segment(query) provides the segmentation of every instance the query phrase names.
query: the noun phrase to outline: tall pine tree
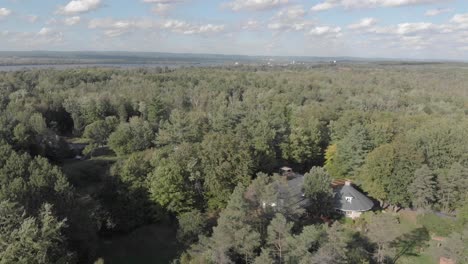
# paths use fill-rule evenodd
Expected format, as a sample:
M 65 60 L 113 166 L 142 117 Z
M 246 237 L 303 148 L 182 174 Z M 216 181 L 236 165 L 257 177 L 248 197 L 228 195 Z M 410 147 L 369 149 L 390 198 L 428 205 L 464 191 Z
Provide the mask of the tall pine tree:
M 414 175 L 414 179 L 410 186 L 409 185 L 409 190 L 413 197 L 412 202 L 413 206 L 417 208 L 422 208 L 426 209 L 431 207 L 436 201 L 437 196 L 436 192 L 437 184 L 433 171 L 426 165 L 424 165 L 415 171 Z

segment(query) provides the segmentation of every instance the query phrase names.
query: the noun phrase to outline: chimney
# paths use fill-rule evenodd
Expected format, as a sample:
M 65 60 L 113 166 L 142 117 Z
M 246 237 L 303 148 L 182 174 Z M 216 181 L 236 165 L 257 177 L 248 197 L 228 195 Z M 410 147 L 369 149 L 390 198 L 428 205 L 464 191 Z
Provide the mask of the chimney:
M 292 169 L 288 167 L 285 166 L 280 169 L 280 174 L 285 177 L 288 178 L 290 178 L 294 176 L 294 173 Z
M 350 186 L 351 185 L 351 181 L 350 180 L 346 180 L 345 183 L 345 185 Z

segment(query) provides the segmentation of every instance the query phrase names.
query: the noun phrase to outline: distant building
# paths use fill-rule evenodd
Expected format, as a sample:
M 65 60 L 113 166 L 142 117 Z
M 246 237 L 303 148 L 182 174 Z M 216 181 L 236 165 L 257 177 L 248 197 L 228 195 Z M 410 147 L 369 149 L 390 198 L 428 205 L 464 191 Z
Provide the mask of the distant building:
M 358 218 L 363 212 L 371 210 L 374 205 L 373 201 L 353 187 L 350 181 L 346 180 L 336 180 L 331 183 L 331 185 L 334 191 L 334 209 L 353 219 Z M 280 173 L 283 177 L 285 181 L 283 185 L 278 186 L 278 201 L 269 203 L 263 202 L 263 208 L 269 207 L 286 206 L 283 201 L 293 201 L 303 207 L 307 207 L 309 200 L 305 196 L 303 185 L 304 185 L 304 175 L 296 173 L 289 167 L 280 167 Z
M 363 212 L 368 211 L 372 209 L 374 205 L 373 201 L 353 187 L 350 181 L 345 181 L 345 185 L 337 185 L 334 189 L 335 196 L 334 201 L 335 210 L 343 213 L 347 217 L 353 218 L 354 219 L 359 217 Z

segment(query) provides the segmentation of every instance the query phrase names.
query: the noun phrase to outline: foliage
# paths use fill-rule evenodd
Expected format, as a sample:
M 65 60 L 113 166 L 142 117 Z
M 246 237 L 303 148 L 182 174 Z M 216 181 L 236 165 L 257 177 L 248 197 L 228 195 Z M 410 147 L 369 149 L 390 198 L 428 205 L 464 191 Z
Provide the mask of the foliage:
M 15 204 L 7 201 L 0 201 L 0 235 L 0 263 L 36 263 L 40 264 L 55 263 L 72 263 L 76 262 L 72 254 L 68 252 L 64 246 L 66 242 L 62 232 L 66 226 L 66 220 L 59 221 L 53 214 L 51 204 L 44 204 L 37 217 L 29 216 L 25 214 L 24 209 Z
M 204 230 L 205 224 L 206 226 L 205 218 L 202 213 L 198 210 L 193 210 L 188 212 L 182 213 L 178 216 L 178 220 L 179 228 L 177 232 L 177 238 L 182 242 L 187 244 L 191 244 L 195 242 L 198 238 L 198 236 L 202 234 Z
M 437 182 L 435 181 L 435 177 L 433 173 L 428 166 L 424 165 L 422 167 L 415 171 L 414 179 L 411 185 L 409 186 L 409 190 L 413 197 L 413 205 L 418 208 L 428 208 L 436 202 L 436 192 Z
M 331 178 L 327 172 L 323 168 L 319 167 L 313 167 L 309 172 L 304 175 L 304 192 L 305 196 L 309 199 L 310 204 L 309 209 L 313 214 L 318 215 L 327 214 L 332 207 L 333 199 L 333 191 L 331 187 Z
M 154 138 L 154 134 L 148 122 L 141 119 L 142 118 L 134 117 L 130 119 L 129 123 L 123 123 L 118 126 L 115 132 L 111 133 L 109 137 L 109 145 L 111 149 L 115 152 L 120 155 L 129 154 L 138 151 L 144 150 L 152 146 L 152 142 Z

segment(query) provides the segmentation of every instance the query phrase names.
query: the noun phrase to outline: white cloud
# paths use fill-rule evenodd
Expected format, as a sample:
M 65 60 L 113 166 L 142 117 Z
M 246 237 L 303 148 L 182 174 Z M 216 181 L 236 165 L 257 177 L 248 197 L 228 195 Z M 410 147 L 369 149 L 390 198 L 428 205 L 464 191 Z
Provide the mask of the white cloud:
M 70 1 L 67 5 L 58 8 L 58 13 L 69 15 L 73 14 L 86 13 L 94 10 L 98 8 L 102 5 L 102 0 L 72 0 L 74 1 Z
M 289 0 L 234 0 L 226 4 L 227 7 L 235 11 L 244 10 L 254 11 L 265 10 L 279 7 L 289 3 Z
M 163 3 L 159 3 L 155 5 L 152 10 L 154 13 L 161 14 L 166 14 L 172 7 L 172 5 Z
M 65 18 L 64 23 L 68 26 L 72 26 L 78 24 L 81 20 L 82 19 L 78 16 L 75 16 L 71 17 Z
M 302 6 L 298 5 L 294 6 L 292 6 L 281 10 L 276 14 L 276 18 L 280 19 L 289 20 L 296 20 L 302 18 L 306 15 L 306 12 Z
M 36 35 L 37 39 L 37 40 L 34 41 L 45 43 L 58 43 L 63 42 L 64 38 L 63 39 L 63 34 L 62 32 L 58 32 L 52 29 L 53 28 L 44 27 L 39 30 Z
M 468 13 L 464 14 L 458 14 L 454 15 L 450 21 L 457 24 L 468 24 Z
M 273 22 L 268 24 L 268 28 L 272 30 L 281 31 L 301 31 L 305 29 L 308 25 L 307 23 L 303 22 L 286 23 L 282 22 Z
M 402 23 L 397 25 L 396 29 L 396 33 L 402 35 L 407 35 L 424 32 L 424 33 L 436 30 L 436 26 L 434 24 L 425 22 L 420 22 L 418 23 Z
M 53 32 L 51 28 L 43 27 L 37 34 L 41 36 L 45 36 L 51 34 Z
M 438 8 L 436 9 L 432 9 L 428 10 L 425 12 L 425 16 L 436 16 L 444 13 L 448 13 L 453 11 L 453 9 L 449 8 Z
M 438 3 L 446 3 L 448 0 L 326 0 L 322 2 L 315 5 L 310 9 L 313 11 L 322 11 L 330 9 L 337 7 L 350 8 L 364 8 L 387 7 L 395 7 L 415 5 L 429 4 Z
M 292 6 L 278 11 L 268 24 L 267 27 L 272 30 L 279 31 L 300 31 L 305 30 L 314 24 L 315 22 L 304 19 L 306 12 L 302 6 L 298 5 Z
M 191 24 L 187 22 L 179 20 L 167 20 L 160 26 L 164 29 L 168 30 L 172 32 L 179 33 L 187 35 L 198 34 L 210 34 L 223 32 L 225 29 L 225 25 L 216 25 L 212 24 L 198 25 Z
M 159 22 L 148 19 L 121 20 L 117 20 L 110 18 L 105 18 L 103 19 L 93 19 L 88 23 L 88 28 L 93 29 L 102 29 L 104 34 L 108 37 L 117 37 L 127 33 L 133 32 L 135 30 L 140 29 L 138 30 L 160 29 L 167 30 L 171 32 L 189 35 L 199 34 L 202 35 L 218 33 L 223 32 L 225 28 L 225 25 L 205 24 L 193 24 L 179 20 L 164 20 Z
M 38 22 L 36 21 L 40 18 L 36 15 L 28 15 L 24 17 L 29 23 L 33 23 Z
M 377 22 L 378 21 L 374 18 L 363 18 L 357 23 L 349 25 L 348 28 L 357 30 L 358 29 L 363 29 L 368 28 L 375 25 Z
M 93 29 L 103 29 L 106 36 L 111 37 L 117 37 L 130 32 L 133 29 L 149 29 L 155 26 L 152 21 L 143 19 L 135 20 L 115 20 L 111 18 L 104 18 L 102 19 L 92 19 L 88 24 L 88 28 Z
M 10 44 L 11 50 L 18 49 L 30 49 L 45 48 L 43 47 L 49 48 L 60 45 L 64 44 L 64 37 L 62 33 L 54 30 L 51 28 L 44 27 L 37 32 L 16 32 L 6 31 L 0 32 L 0 36 L 5 36 L 5 40 L 1 44 L 5 45 Z
M 315 12 L 322 11 L 323 11 L 331 9 L 337 6 L 338 4 L 334 2 L 330 1 L 325 2 L 314 5 L 311 9 L 313 11 L 317 11 Z
M 319 26 L 317 26 L 313 28 L 308 32 L 309 35 L 320 36 L 327 36 L 325 35 L 332 36 L 339 36 L 340 32 L 341 32 L 341 28 L 339 27 L 320 26 Z
M 261 23 L 259 21 L 255 20 L 248 20 L 248 21 L 242 24 L 241 28 L 244 30 L 256 30 L 260 29 L 261 25 Z
M 12 14 L 12 11 L 10 9 L 4 8 L 0 8 L 0 19 L 4 17 L 6 17 Z
M 144 4 L 145 3 L 153 4 L 152 12 L 162 15 L 165 15 L 167 12 L 173 8 L 175 4 L 181 3 L 187 1 L 185 0 L 143 0 Z

